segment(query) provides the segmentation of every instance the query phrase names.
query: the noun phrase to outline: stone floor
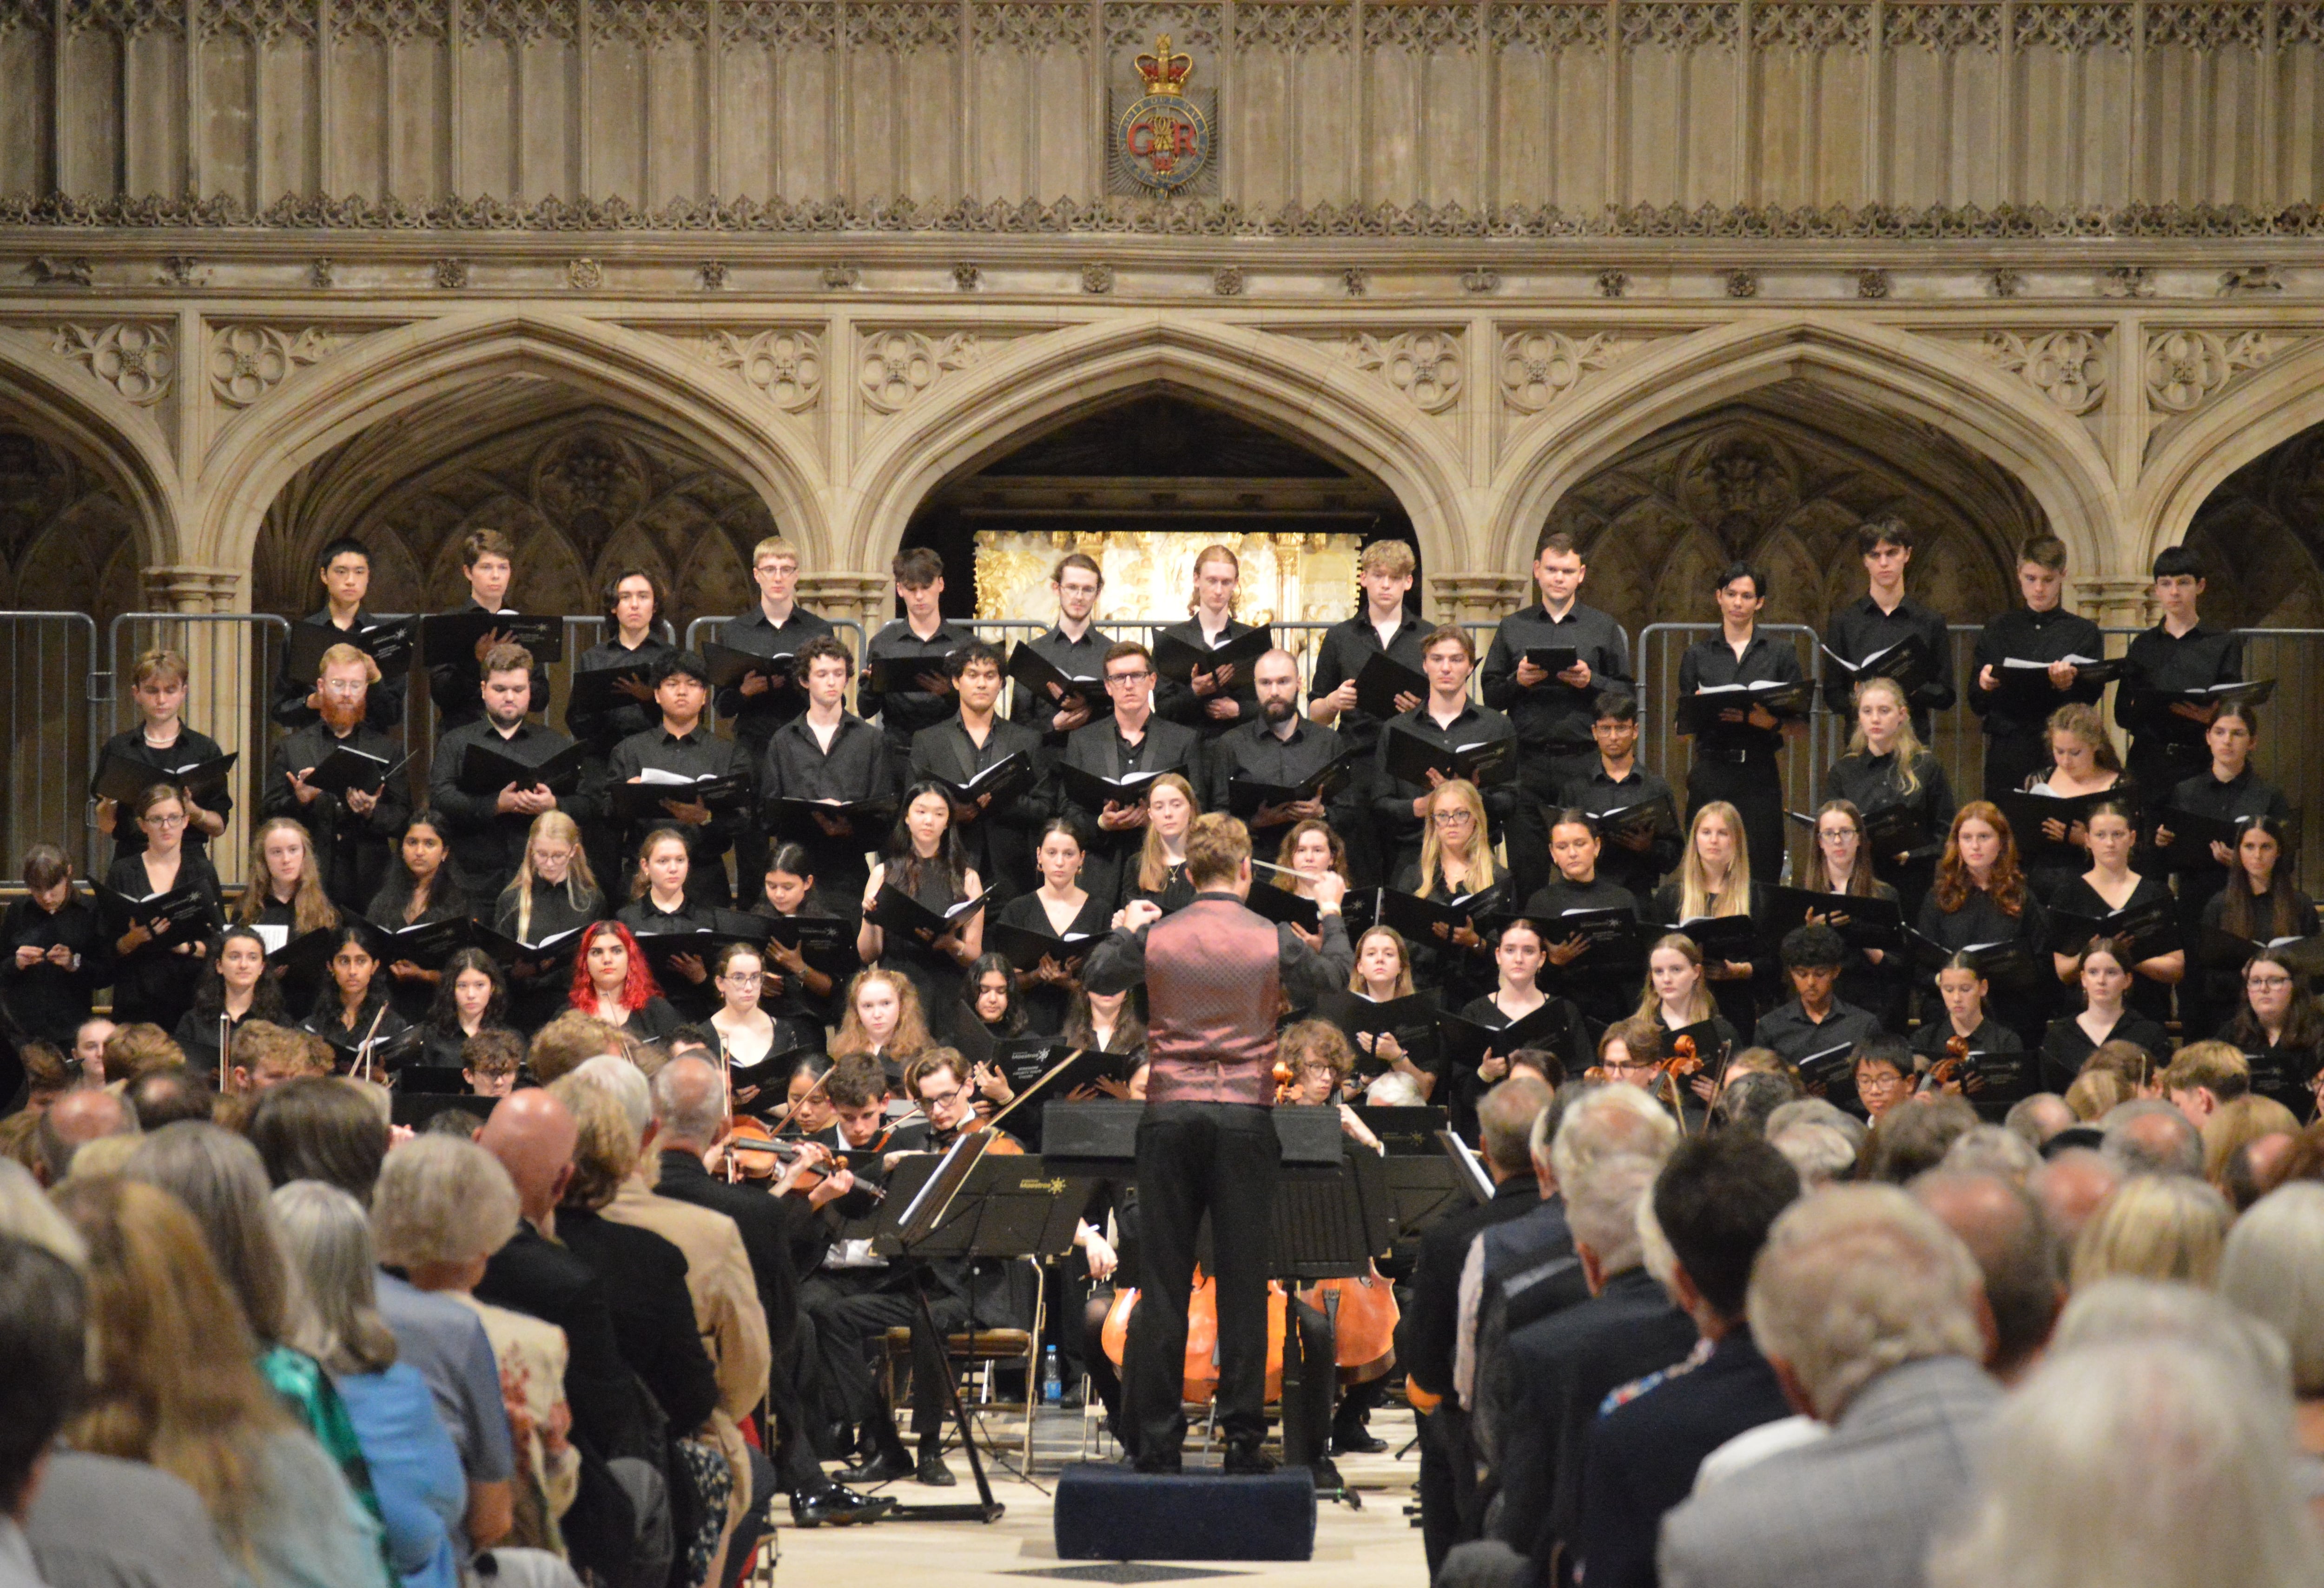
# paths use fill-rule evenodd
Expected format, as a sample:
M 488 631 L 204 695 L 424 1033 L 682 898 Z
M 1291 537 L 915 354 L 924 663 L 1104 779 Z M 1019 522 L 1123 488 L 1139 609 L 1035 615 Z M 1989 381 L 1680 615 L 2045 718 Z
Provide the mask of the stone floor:
M 988 1424 L 1008 1458 L 1007 1470 L 987 1459 L 994 1496 L 1007 1510 L 997 1523 L 888 1521 L 868 1528 L 781 1529 L 774 1582 L 828 1588 L 936 1588 L 939 1584 L 1016 1582 L 1151 1583 L 1264 1576 L 1269 1584 L 1331 1584 L 1331 1588 L 1423 1588 L 1425 1579 L 1421 1537 L 1404 1510 L 1411 1499 L 1418 1454 L 1406 1448 L 1413 1432 L 1410 1414 L 1398 1407 L 1374 1414 L 1372 1430 L 1390 1445 L 1384 1454 L 1341 1458 L 1338 1464 L 1360 1505 L 1321 1504 L 1314 1558 L 1306 1563 L 1060 1562 L 1052 1543 L 1050 1492 L 1061 1463 L 1080 1458 L 1084 1447 L 1080 1413 L 1043 1410 L 1037 1419 L 1034 1482 L 1015 1474 L 1022 1424 L 1006 1414 L 992 1416 Z M 930 1490 L 906 1481 L 889 1490 L 904 1504 L 973 1501 L 975 1495 L 965 1459 L 954 1449 L 947 1458 L 960 1483 L 951 1490 Z M 1189 1444 L 1189 1466 L 1209 1461 Z M 1119 1453 L 1109 1446 L 1091 1459 L 1111 1459 Z

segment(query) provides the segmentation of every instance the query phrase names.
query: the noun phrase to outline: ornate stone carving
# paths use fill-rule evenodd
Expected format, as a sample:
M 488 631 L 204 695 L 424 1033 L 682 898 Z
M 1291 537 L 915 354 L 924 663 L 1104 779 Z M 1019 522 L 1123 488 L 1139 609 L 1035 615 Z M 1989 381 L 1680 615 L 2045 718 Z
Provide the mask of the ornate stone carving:
M 2254 330 L 2237 332 L 2186 328 L 2149 331 L 2145 346 L 2144 381 L 2149 407 L 2161 411 L 2181 413 L 2191 411 L 2227 387 L 2238 374 L 2265 365 L 2301 338 L 2292 336 Z
M 2219 290 L 2222 295 L 2257 292 L 2282 292 L 2286 287 L 2274 264 L 2261 264 L 2221 272 Z
M 954 263 L 952 273 L 955 288 L 963 291 L 973 291 L 980 289 L 982 282 L 982 269 L 978 264 L 967 261 Z
M 51 342 L 51 352 L 76 362 L 132 404 L 146 408 L 162 402 L 171 392 L 174 382 L 175 356 L 169 327 L 160 323 L 121 322 L 91 328 L 70 323 L 57 328 Z
M 1961 2 L 1886 6 L 1883 12 L 1884 42 L 1891 48 L 1916 48 L 1941 53 L 1999 50 L 2002 38 L 2002 7 L 1997 4 Z
M 1773 3 L 1755 5 L 1752 12 L 1752 42 L 1755 49 L 1821 52 L 1843 49 L 1863 51 L 1871 46 L 1874 30 L 1873 6 L 1864 3 L 1814 3 L 1811 0 L 1776 0 Z
M 2278 5 L 2276 19 L 2276 42 L 2279 49 L 2298 45 L 2324 45 L 2324 4 L 2318 0 L 2301 0 L 2297 3 Z
M 43 254 L 35 256 L 24 265 L 25 272 L 36 284 L 88 286 L 93 284 L 93 262 L 86 256 L 59 256 Z
M 2078 328 L 2028 333 L 2005 329 L 1992 330 L 1969 345 L 1980 357 L 2017 376 L 2068 413 L 2081 415 L 2095 410 L 2102 402 L 2107 386 L 2107 339 L 2103 333 Z
M 1857 295 L 1859 300 L 1886 300 L 1891 295 L 1892 284 L 1890 273 L 1886 268 L 1863 268 L 1855 272 Z
M 1107 262 L 1084 264 L 1080 273 L 1081 287 L 1084 293 L 1095 295 L 1111 294 L 1115 282 L 1115 267 Z
M 2096 49 L 2129 50 L 2134 40 L 2134 9 L 2122 0 L 2061 0 L 2057 3 L 2021 5 L 2015 11 L 2015 45 L 2019 49 L 2044 48 L 2079 54 Z
M 917 401 L 948 373 L 970 366 L 982 355 L 981 346 L 973 333 L 953 332 L 934 338 L 915 331 L 892 330 L 874 334 L 866 339 L 859 382 L 866 406 L 881 414 L 896 414 Z
M 1131 0 L 1128 3 L 1108 3 L 1103 10 L 1108 53 L 1116 54 L 1125 47 L 1148 48 L 1157 35 L 1167 32 L 1180 49 L 1216 49 L 1222 35 L 1223 7 L 1208 0 L 1184 0 L 1184 4 L 1153 0 Z
M 2112 267 L 2101 272 L 2098 284 L 2099 295 L 2107 298 L 2136 299 L 2152 298 L 2155 291 L 2150 267 Z
M 816 334 L 802 329 L 777 328 L 756 331 L 715 330 L 696 346 L 706 361 L 733 374 L 785 411 L 798 414 L 815 405 L 822 392 L 825 375 L 822 345 Z
M 572 41 L 579 35 L 579 0 L 464 0 L 461 9 L 461 30 L 464 37 L 497 39 L 515 42 L 530 42 L 544 39 Z
M 1523 51 L 1546 54 L 1561 51 L 1602 49 L 1606 42 L 1608 8 L 1599 5 L 1568 4 L 1550 2 L 1495 5 L 1490 13 L 1490 42 L 1494 49 L 1504 51 Z
M 1462 4 L 1367 6 L 1363 19 L 1363 40 L 1366 50 L 1395 50 L 1416 54 L 1465 53 L 1474 51 L 1481 36 L 1480 6 Z
M 1351 38 L 1351 6 L 1335 0 L 1312 4 L 1303 0 L 1247 0 L 1237 8 L 1234 36 L 1237 49 L 1271 48 L 1288 52 L 1347 49 Z
M 443 39 L 449 34 L 449 0 L 334 0 L 332 17 L 334 32 L 374 37 L 388 43 L 403 43 L 419 38 Z
M 844 47 L 905 51 L 958 49 L 960 14 L 957 5 L 926 0 L 871 0 L 867 3 L 847 5 L 842 15 L 842 37 Z
M 729 268 L 724 261 L 709 260 L 702 263 L 697 268 L 699 284 L 704 291 L 722 291 L 727 285 Z
M 211 392 L 226 406 L 240 410 L 255 402 L 300 367 L 319 362 L 342 344 L 343 337 L 311 327 L 290 330 L 250 323 L 217 326 L 212 334 L 208 370 Z
M 1608 299 L 1619 299 L 1625 297 L 1630 284 L 1630 279 L 1628 272 L 1618 269 L 1609 269 L 1600 272 L 1595 279 L 1595 289 L 1600 296 Z
M 2265 42 L 2265 6 L 2255 0 L 2203 0 L 2200 3 L 2187 3 L 2183 0 L 2151 0 L 2145 8 L 2144 43 L 2148 49 L 2175 47 L 2208 53 L 2229 48 L 2263 49 Z
M 318 32 L 318 0 L 206 0 L 196 11 L 198 35 L 205 39 L 224 35 L 240 36 L 257 45 L 270 46 L 285 38 L 312 42 Z
M 451 291 L 466 289 L 471 283 L 471 268 L 468 260 L 457 257 L 445 257 L 435 261 L 432 267 L 433 282 L 438 289 Z
M 1521 413 L 1540 413 L 1573 389 L 1590 373 L 1608 367 L 1634 346 L 1609 333 L 1594 333 L 1580 340 L 1554 329 L 1536 328 L 1505 335 L 1499 348 L 1499 380 L 1504 405 Z
M 18 30 L 46 34 L 52 25 L 53 13 L 51 7 L 36 0 L 0 0 L 0 38 Z
M 1676 51 L 1735 48 L 1740 43 L 1741 5 L 1729 0 L 1647 0 L 1642 4 L 1625 5 L 1620 11 L 1621 42 L 1625 48 L 1650 47 Z
M 336 265 L 334 261 L 327 257 L 318 257 L 310 262 L 309 272 L 310 285 L 318 290 L 328 290 L 334 287 L 336 276 Z
M 63 23 L 69 37 L 91 31 L 127 40 L 152 33 L 182 37 L 185 25 L 184 0 L 67 0 Z M 45 32 L 51 24 L 46 7 L 38 5 L 37 0 L 28 0 L 20 9 L 25 24 Z M 0 33 L 9 30 L 12 7 L 0 4 Z
M 1996 269 L 1988 272 L 1987 285 L 1990 295 L 1998 298 L 2015 298 L 2023 293 L 2026 285 L 2026 279 L 2020 272 L 2006 269 Z
M 831 0 L 721 0 L 719 14 L 722 37 L 787 50 L 829 49 L 836 42 L 837 5 Z
M 567 277 L 568 286 L 576 290 L 593 291 L 604 287 L 606 273 L 598 260 L 588 257 L 576 257 L 567 262 Z
M 1500 284 L 1500 277 L 1498 272 L 1489 268 L 1477 267 L 1463 272 L 1461 278 L 1463 289 L 1473 294 L 1488 294 L 1497 291 Z
M 599 47 L 616 42 L 654 49 L 699 42 L 708 36 L 709 22 L 707 0 L 619 0 L 614 4 L 599 4 L 591 7 L 592 40 Z
M 971 13 L 973 42 L 979 50 L 1012 51 L 1030 55 L 1078 51 L 1086 48 L 1090 35 L 1091 8 L 1087 5 L 1047 0 L 996 0 L 992 3 L 973 5 Z
M 1341 273 L 1342 287 L 1345 297 L 1360 298 L 1368 295 L 1371 272 L 1360 267 L 1347 267 Z
M 1427 414 L 1442 414 L 1456 404 L 1464 381 L 1459 335 L 1447 330 L 1416 329 L 1383 336 L 1359 332 L 1335 344 L 1341 357 L 1355 367 L 1379 376 Z
M 825 265 L 821 272 L 821 284 L 827 291 L 837 291 L 852 289 L 858 285 L 861 276 L 860 267 L 853 263 L 842 261 Z
M 1738 299 L 1756 298 L 1759 289 L 1758 272 L 1748 269 L 1737 269 L 1726 272 L 1723 279 L 1727 296 Z
M 1244 270 L 1239 266 L 1222 266 L 1213 272 L 1213 289 L 1214 295 L 1224 297 L 1237 297 L 1244 294 L 1247 283 Z

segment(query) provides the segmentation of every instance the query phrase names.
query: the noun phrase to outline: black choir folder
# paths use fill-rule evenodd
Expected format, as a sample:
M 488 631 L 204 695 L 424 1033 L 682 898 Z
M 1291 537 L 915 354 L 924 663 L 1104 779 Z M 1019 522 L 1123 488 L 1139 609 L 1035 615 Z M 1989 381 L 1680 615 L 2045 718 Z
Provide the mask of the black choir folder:
M 1162 677 L 1186 684 L 1196 670 L 1208 674 L 1232 663 L 1247 675 L 1252 663 L 1275 646 L 1271 626 L 1263 624 L 1209 650 L 1167 632 L 1157 635 L 1153 649 L 1156 671 Z

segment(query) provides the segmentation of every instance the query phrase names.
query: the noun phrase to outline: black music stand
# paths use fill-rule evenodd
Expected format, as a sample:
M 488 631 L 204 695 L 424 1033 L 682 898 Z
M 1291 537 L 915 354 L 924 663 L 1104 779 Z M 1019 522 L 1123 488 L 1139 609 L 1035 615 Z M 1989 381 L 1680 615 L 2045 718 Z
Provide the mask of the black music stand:
M 1002 1258 L 1058 1256 L 1068 1251 L 1090 1189 L 1087 1179 L 1048 1170 L 1038 1156 L 988 1154 L 993 1132 L 977 1131 L 959 1139 L 940 1159 L 906 1158 L 890 1177 L 873 1249 L 891 1258 Z M 948 1359 L 944 1383 L 952 1421 L 972 1470 L 979 1499 L 970 1503 L 903 1505 L 888 1513 L 888 1519 L 997 1522 L 1006 1509 L 994 1499 Z M 942 1353 L 946 1334 L 937 1328 L 919 1272 L 914 1274 L 914 1297 L 922 1323 Z M 976 1328 L 973 1312 L 967 1323 L 972 1341 Z

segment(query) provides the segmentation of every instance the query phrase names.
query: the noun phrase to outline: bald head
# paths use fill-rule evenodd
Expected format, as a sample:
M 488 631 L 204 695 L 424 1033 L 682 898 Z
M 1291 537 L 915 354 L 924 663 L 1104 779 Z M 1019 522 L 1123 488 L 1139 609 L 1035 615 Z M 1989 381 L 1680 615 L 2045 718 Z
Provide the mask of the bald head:
M 2119 1104 L 2105 1119 L 2103 1153 L 2127 1174 L 2178 1174 L 2200 1177 L 2203 1162 L 2201 1139 L 2198 1128 L 2177 1108 L 2153 1099 Z
M 1978 1264 L 1997 1334 L 1988 1369 L 2006 1381 L 2029 1366 L 2046 1343 L 2064 1296 L 2058 1255 L 2041 1206 L 2025 1190 L 1997 1174 L 1937 1171 L 1920 1177 L 1910 1187 L 1913 1196 L 1960 1239 Z
M 2027 1186 L 2038 1202 L 2061 1250 L 2070 1252 L 2085 1225 L 2121 1183 L 2122 1174 L 2100 1153 L 2086 1149 L 2073 1149 L 2058 1154 L 2034 1173 Z
M 538 1223 L 551 1215 L 573 1171 L 573 1156 L 578 1139 L 578 1126 L 569 1111 L 545 1089 L 530 1088 L 514 1092 L 498 1103 L 476 1138 L 476 1142 L 503 1164 L 517 1189 L 524 1216 Z
M 2011 1107 L 2005 1120 L 2006 1126 L 2037 1149 L 2058 1133 L 2080 1122 L 2061 1096 L 2052 1093 L 2039 1093 L 2024 1098 Z
M 710 1148 L 724 1131 L 728 1117 L 726 1086 L 715 1066 L 699 1058 L 683 1057 L 671 1060 L 653 1078 L 651 1091 L 654 1117 L 659 1126 L 658 1141 L 664 1150 L 682 1149 L 697 1153 Z
M 138 1132 L 139 1127 L 135 1115 L 121 1097 L 101 1089 L 79 1088 L 63 1093 L 42 1115 L 36 1131 L 41 1158 L 39 1171 L 44 1185 L 59 1185 L 68 1177 L 75 1153 L 86 1143 L 110 1135 Z
M 1277 648 L 1263 653 L 1253 666 L 1252 680 L 1265 723 L 1279 728 L 1297 716 L 1300 689 L 1298 662 L 1288 651 Z

